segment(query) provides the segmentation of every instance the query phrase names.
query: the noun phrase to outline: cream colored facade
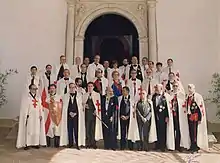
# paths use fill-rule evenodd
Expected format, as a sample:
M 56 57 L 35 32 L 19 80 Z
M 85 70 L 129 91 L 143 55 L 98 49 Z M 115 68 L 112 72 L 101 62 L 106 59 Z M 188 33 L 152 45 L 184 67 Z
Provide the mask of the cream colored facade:
M 138 33 L 139 47 L 139 53 L 140 59 L 145 56 L 151 58 L 149 59 L 155 62 L 158 60 L 157 45 L 157 40 L 156 17 L 156 5 L 157 1 L 153 0 L 67 0 L 67 12 L 68 10 L 67 17 L 67 28 L 66 51 L 67 61 L 69 64 L 73 64 L 73 58 L 78 57 L 83 58 L 84 36 L 87 28 L 92 21 L 96 18 L 102 15 L 107 14 L 115 14 L 120 15 L 126 18 L 132 22 L 136 28 Z

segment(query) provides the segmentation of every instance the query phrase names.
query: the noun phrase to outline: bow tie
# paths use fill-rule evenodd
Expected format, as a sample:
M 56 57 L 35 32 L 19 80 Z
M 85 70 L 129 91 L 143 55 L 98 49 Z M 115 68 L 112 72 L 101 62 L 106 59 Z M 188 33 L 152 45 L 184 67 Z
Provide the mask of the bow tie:
M 86 75 L 86 73 L 81 73 L 81 75 Z
M 64 80 L 69 80 L 69 78 L 64 78 Z
M 132 65 L 135 67 L 137 67 L 137 65 Z
M 136 81 L 136 79 L 132 79 L 132 81 Z
M 70 94 L 72 97 L 77 95 L 75 94 L 77 93 L 70 93 Z

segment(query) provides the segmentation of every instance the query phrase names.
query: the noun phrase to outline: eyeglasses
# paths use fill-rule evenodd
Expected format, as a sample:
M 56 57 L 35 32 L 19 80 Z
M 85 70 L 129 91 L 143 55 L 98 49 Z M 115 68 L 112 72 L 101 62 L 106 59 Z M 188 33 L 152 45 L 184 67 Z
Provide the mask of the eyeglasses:
M 178 85 L 173 85 L 173 87 L 178 87 Z

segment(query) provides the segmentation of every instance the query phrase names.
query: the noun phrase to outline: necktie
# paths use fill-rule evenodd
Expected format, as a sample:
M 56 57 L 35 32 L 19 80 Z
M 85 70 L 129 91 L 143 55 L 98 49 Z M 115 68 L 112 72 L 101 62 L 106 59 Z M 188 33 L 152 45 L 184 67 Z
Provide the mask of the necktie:
M 136 82 L 132 83 L 134 84 L 134 97 L 136 94 Z
M 34 76 L 32 76 L 31 83 L 32 84 L 34 84 Z
M 32 76 L 31 83 L 31 84 L 35 84 L 34 83 L 35 76 Z
M 151 95 L 151 82 L 150 84 L 151 81 L 149 79 L 148 90 L 148 95 Z
M 80 69 L 78 64 L 77 69 L 79 74 L 80 73 Z
M 104 71 L 104 75 L 106 79 L 107 77 L 107 67 Z
M 102 93 L 102 84 L 101 79 L 97 79 L 99 80 L 100 89 L 101 90 L 99 91 L 101 95 Z
M 171 67 L 169 67 L 169 73 L 171 73 Z
M 68 93 L 67 92 L 67 84 L 64 90 L 64 94 Z
M 57 78 L 58 81 L 59 79 L 63 78 L 64 74 L 63 76 L 64 71 L 64 67 L 63 64 L 62 64 L 59 71 Z
M 48 85 L 49 87 L 51 83 L 50 82 L 50 74 L 46 73 L 45 73 L 48 80 Z

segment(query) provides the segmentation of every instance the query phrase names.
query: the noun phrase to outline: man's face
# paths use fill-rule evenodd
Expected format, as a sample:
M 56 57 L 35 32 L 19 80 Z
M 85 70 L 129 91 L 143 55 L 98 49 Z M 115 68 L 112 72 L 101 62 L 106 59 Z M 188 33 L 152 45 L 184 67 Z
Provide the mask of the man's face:
M 144 100 L 146 96 L 146 92 L 145 91 L 141 91 L 140 95 L 140 99 L 143 100 Z
M 167 63 L 168 66 L 171 67 L 173 66 L 173 61 L 172 60 L 168 60 Z
M 142 65 L 147 65 L 148 64 L 148 60 L 145 58 L 143 58 L 142 61 Z
M 131 59 L 132 64 L 138 64 L 138 62 L 137 57 L 132 57 L 132 61 Z
M 156 67 L 157 71 L 161 71 L 162 70 L 162 66 L 161 65 L 157 65 Z
M 146 70 L 147 77 L 152 77 L 152 71 L 149 69 Z
M 82 66 L 81 64 L 81 72 L 85 73 L 87 71 L 87 67 L 84 63 Z
M 51 93 L 49 94 L 53 94 L 52 95 L 56 93 L 56 89 L 55 86 L 51 86 L 49 92 Z
M 112 88 L 108 88 L 107 93 L 109 96 L 113 96 L 114 94 L 113 89 Z
M 89 65 L 90 61 L 90 59 L 86 57 L 84 60 L 84 64 Z
M 160 93 L 162 91 L 162 87 L 161 87 L 157 85 L 155 87 L 155 93 Z
M 97 63 L 101 62 L 100 61 L 100 56 L 96 55 L 94 58 L 94 62 Z
M 82 85 L 82 80 L 80 79 L 81 80 L 77 80 L 79 81 L 75 84 L 79 87 L 83 86 Z
M 37 89 L 38 89 L 36 85 L 32 85 L 30 90 L 31 94 L 35 95 L 37 93 Z
M 52 66 L 47 66 L 46 68 L 46 72 L 49 73 L 51 73 L 52 69 Z
M 92 93 L 90 92 L 92 92 L 94 88 L 93 84 L 88 84 L 87 89 L 88 87 L 88 92 Z
M 104 68 L 108 68 L 109 66 L 109 62 L 108 61 L 104 61 L 104 65 L 103 63 Z
M 174 79 L 175 81 L 175 76 L 172 72 L 170 75 L 169 73 L 169 80 L 173 81 Z
M 70 84 L 69 87 L 69 92 L 71 93 L 75 93 L 77 89 L 76 85 L 74 84 Z
M 31 75 L 36 75 L 37 73 L 37 69 L 36 68 L 32 68 L 31 71 Z
M 173 85 L 173 90 L 176 92 L 178 89 L 178 85 L 179 84 L 175 83 Z
M 76 65 L 80 65 L 81 63 L 81 58 L 80 57 L 76 57 L 75 59 Z
M 126 59 L 123 60 L 123 65 L 128 65 L 128 60 Z
M 131 76 L 134 80 L 136 78 L 137 74 L 137 72 L 135 71 L 131 71 Z
M 148 64 L 149 68 L 152 68 L 150 69 L 154 68 L 154 66 L 153 62 L 149 61 Z
M 60 63 L 62 64 L 66 63 L 66 57 L 64 56 L 63 55 L 60 59 Z
M 119 78 L 119 73 L 118 72 L 114 72 L 112 75 L 112 76 L 114 80 L 118 80 Z
M 191 95 L 193 92 L 193 91 L 192 87 L 188 86 L 188 91 Z
M 128 92 L 125 88 L 123 89 L 122 90 L 122 95 L 124 96 L 128 96 L 129 93 Z
M 103 77 L 102 76 L 102 71 L 101 70 L 97 70 L 96 72 L 96 76 L 99 78 Z
M 64 73 L 64 77 L 69 77 L 70 73 L 69 70 L 65 70 Z
M 117 69 L 118 67 L 118 63 L 114 63 L 113 66 L 114 69 Z

